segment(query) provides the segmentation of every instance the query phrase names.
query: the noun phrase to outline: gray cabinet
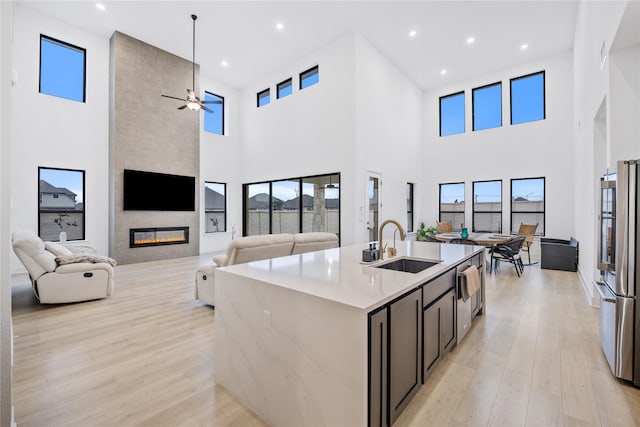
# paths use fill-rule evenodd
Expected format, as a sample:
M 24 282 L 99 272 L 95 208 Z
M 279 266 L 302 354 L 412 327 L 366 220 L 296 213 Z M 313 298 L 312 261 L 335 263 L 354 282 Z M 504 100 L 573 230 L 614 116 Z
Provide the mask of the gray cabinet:
M 389 314 L 388 336 L 389 354 L 389 423 L 393 423 L 418 391 L 422 384 L 421 374 L 422 368 L 422 289 L 418 288 L 392 303 L 388 306 Z
M 369 426 L 376 427 L 388 426 L 387 391 L 388 371 L 387 356 L 388 352 L 387 339 L 387 321 L 388 309 L 386 307 L 369 315 L 369 421 Z
M 431 374 L 442 358 L 456 343 L 456 322 L 457 318 L 456 305 L 456 296 L 455 289 L 451 289 L 443 296 L 424 309 L 423 321 L 424 351 L 423 378 L 426 379 Z

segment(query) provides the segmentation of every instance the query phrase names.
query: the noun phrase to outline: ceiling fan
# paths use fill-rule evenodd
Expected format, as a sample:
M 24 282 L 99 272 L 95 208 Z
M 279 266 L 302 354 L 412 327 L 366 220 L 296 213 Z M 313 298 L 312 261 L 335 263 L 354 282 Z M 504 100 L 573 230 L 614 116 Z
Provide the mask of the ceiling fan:
M 198 111 L 202 109 L 208 112 L 214 112 L 203 104 L 220 104 L 223 102 L 219 100 L 206 101 L 202 100 L 195 94 L 194 90 L 187 88 L 187 99 L 162 94 L 161 96 L 182 101 L 186 103 L 176 109 L 181 110 L 187 108 L 193 111 Z M 197 15 L 191 15 L 193 22 L 193 49 L 192 72 L 192 87 L 195 88 L 195 22 L 197 19 Z

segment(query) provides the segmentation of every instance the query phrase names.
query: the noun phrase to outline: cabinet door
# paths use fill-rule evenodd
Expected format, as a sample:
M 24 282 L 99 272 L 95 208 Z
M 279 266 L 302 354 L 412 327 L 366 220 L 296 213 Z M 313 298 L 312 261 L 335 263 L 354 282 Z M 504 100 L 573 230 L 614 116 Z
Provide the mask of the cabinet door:
M 401 299 L 390 304 L 389 309 L 388 341 L 389 345 L 389 363 L 390 399 L 389 403 L 390 425 L 394 422 L 420 388 L 422 383 L 422 289 L 418 288 Z
M 381 427 L 388 426 L 387 391 L 387 349 L 387 308 L 385 308 L 369 316 L 369 427 Z
M 441 327 L 440 323 L 441 317 L 440 313 L 441 309 L 440 305 L 437 303 L 424 310 L 423 319 L 424 348 L 423 381 L 427 378 L 440 360 L 442 346 L 441 341 Z
M 456 295 L 454 289 L 442 297 L 438 304 L 440 307 L 441 340 L 443 353 L 450 350 L 456 343 L 456 320 L 457 316 L 456 305 Z

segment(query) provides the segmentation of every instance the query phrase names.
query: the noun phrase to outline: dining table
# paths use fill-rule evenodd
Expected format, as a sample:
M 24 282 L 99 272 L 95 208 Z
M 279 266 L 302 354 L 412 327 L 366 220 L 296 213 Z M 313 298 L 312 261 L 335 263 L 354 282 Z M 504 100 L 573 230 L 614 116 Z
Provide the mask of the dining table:
M 515 236 L 504 234 L 480 232 L 470 232 L 467 239 L 473 240 L 477 245 L 486 246 L 489 250 L 489 265 L 487 269 L 488 274 L 492 272 L 493 268 L 492 256 L 494 248 L 498 245 L 505 243 L 512 239 Z M 460 232 L 447 232 L 445 233 L 439 233 L 432 235 L 435 239 L 444 243 L 449 243 L 452 239 L 461 238 Z

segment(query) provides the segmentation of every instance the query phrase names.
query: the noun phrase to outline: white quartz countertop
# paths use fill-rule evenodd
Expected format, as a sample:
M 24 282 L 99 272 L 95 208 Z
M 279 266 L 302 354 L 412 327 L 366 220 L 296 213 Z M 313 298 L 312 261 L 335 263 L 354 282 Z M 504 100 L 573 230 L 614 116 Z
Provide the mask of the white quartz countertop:
M 477 253 L 483 252 L 484 247 L 455 244 L 443 244 L 428 242 L 406 241 L 396 241 L 397 257 L 406 257 L 436 261 L 441 260 L 439 264 L 418 273 L 408 273 L 373 267 L 374 264 L 387 263 L 388 259 L 370 264 L 362 264 L 362 250 L 368 246 L 364 244 L 344 247 L 224 267 L 219 270 L 257 280 L 294 291 L 311 295 L 364 310 L 368 312 L 438 275 L 444 271 Z M 218 280 L 224 280 L 224 275 L 219 275 Z

